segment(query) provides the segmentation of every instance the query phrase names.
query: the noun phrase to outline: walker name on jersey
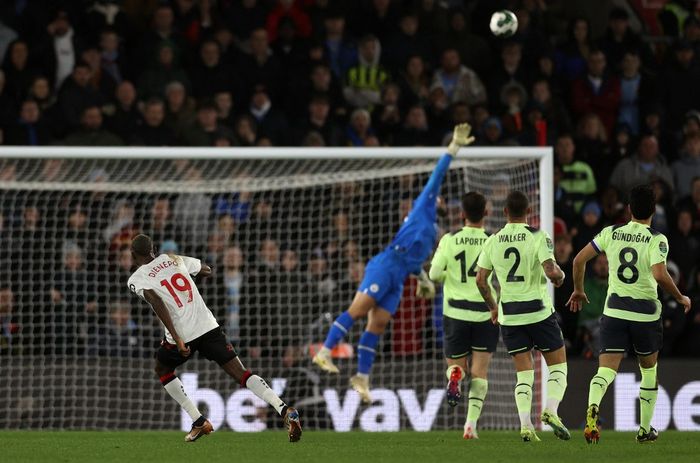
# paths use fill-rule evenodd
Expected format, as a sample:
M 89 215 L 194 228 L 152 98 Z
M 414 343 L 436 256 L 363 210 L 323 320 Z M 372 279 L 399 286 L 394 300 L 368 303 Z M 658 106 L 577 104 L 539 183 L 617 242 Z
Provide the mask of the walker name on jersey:
M 639 233 L 635 234 L 614 231 L 612 234 L 612 239 L 618 241 L 630 242 L 641 243 L 649 243 L 651 240 L 651 236 L 644 234 Z
M 519 242 L 525 241 L 527 235 L 524 233 L 517 233 L 515 234 L 502 234 L 498 235 L 498 242 L 500 243 Z
M 161 263 L 151 268 L 148 274 L 149 277 L 155 278 L 159 272 L 166 269 L 172 266 L 179 266 L 179 263 L 175 261 L 169 260 L 166 261 Z
M 338 432 L 351 431 L 357 418 L 360 430 L 375 432 L 399 431 L 401 427 L 401 411 L 407 417 L 411 428 L 416 431 L 427 431 L 431 430 L 444 400 L 445 389 L 430 389 L 425 397 L 425 401 L 421 404 L 415 389 L 400 389 L 396 390 L 377 388 L 371 391 L 373 402 L 369 407 L 361 406 L 359 394 L 352 390 L 347 390 L 342 398 L 336 389 L 326 389 L 321 393 L 334 430 Z M 189 398 L 198 406 L 205 404 L 208 411 L 208 418 L 215 430 L 221 428 L 224 423 L 232 430 L 238 432 L 255 432 L 267 430 L 267 423 L 259 418 L 258 409 L 270 407 L 264 401 L 256 396 L 249 389 L 239 389 L 226 398 L 213 389 L 199 387 L 198 382 L 199 373 L 182 373 L 180 377 Z M 283 398 L 287 382 L 286 378 L 273 378 L 269 385 L 275 393 Z M 185 411 L 181 409 L 181 431 L 190 431 L 192 420 Z
M 456 236 L 455 239 L 455 245 L 481 246 L 483 245 L 487 238 L 482 238 L 463 236 Z

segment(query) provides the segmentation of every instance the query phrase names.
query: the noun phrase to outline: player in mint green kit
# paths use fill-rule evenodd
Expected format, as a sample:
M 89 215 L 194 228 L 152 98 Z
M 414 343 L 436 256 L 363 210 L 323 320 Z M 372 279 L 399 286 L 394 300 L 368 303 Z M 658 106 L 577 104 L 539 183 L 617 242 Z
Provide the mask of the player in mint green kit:
M 547 278 L 557 287 L 562 285 L 565 275 L 554 260 L 552 240 L 546 232 L 528 226 L 527 218 L 531 211 L 527 196 L 520 191 L 513 191 L 508 195 L 504 212 L 507 218 L 506 226 L 487 240 L 477 262 L 477 285 L 491 312 L 492 319 L 500 324 L 503 340 L 509 353 L 513 358 L 517 374 L 515 397 L 521 424 L 521 437 L 525 442 L 539 441 L 530 418 L 534 380 L 534 368 L 531 350 L 535 348 L 542 352 L 549 369 L 547 388 L 548 394 L 546 405 L 541 417 L 542 422 L 551 426 L 559 439 L 570 440 L 570 434 L 558 416 L 557 409 L 567 387 L 567 371 L 566 354 L 562 334 L 555 317 L 553 305 L 546 284 Z M 501 288 L 499 305 L 494 299 L 488 283 L 492 270 L 496 275 Z
M 416 276 L 418 280 L 417 296 L 433 298 L 435 289 L 422 267 L 433 250 L 437 236 L 437 219 L 438 199 L 441 186 L 452 159 L 461 147 L 471 144 L 474 140 L 470 133 L 472 128 L 466 123 L 455 126 L 452 140 L 447 149 L 447 153 L 441 157 L 428 181 L 390 244 L 367 263 L 364 277 L 349 308 L 336 318 L 327 335 L 324 345 L 311 360 L 323 370 L 332 373 L 340 372 L 332 360 L 331 351 L 342 339 L 358 318 L 368 318 L 366 329 L 358 343 L 358 373 L 350 378 L 350 384 L 359 395 L 364 403 L 371 403 L 369 376 L 374 360 L 379 339 L 398 307 L 403 291 L 404 280 L 410 275 Z
M 456 406 L 461 398 L 461 381 L 471 372 L 471 377 L 468 396 L 468 410 L 463 437 L 467 439 L 478 439 L 477 424 L 488 389 L 487 375 L 490 359 L 497 346 L 499 335 L 499 328 L 491 320 L 491 315 L 476 285 L 476 262 L 483 245 L 489 236 L 483 228 L 483 224 L 486 213 L 486 198 L 477 192 L 469 192 L 462 198 L 462 215 L 466 225 L 459 231 L 443 236 L 432 260 L 429 275 L 431 280 L 444 283 L 443 303 L 444 346 L 446 361 L 448 366 L 446 374 L 448 380 L 447 395 L 449 405 Z M 471 354 L 472 359 L 470 372 L 467 358 Z
M 588 443 L 597 443 L 600 436 L 598 421 L 600 403 L 607 389 L 614 380 L 621 360 L 630 346 L 638 357 L 641 373 L 640 396 L 640 427 L 636 439 L 638 443 L 654 442 L 659 434 L 651 425 L 652 418 L 658 393 L 657 374 L 657 362 L 658 352 L 663 344 L 663 328 L 661 322 L 661 304 L 658 298 L 657 285 L 661 287 L 689 312 L 691 305 L 690 299 L 680 293 L 667 270 L 666 261 L 669 250 L 667 238 L 650 227 L 656 204 L 654 191 L 650 185 L 640 185 L 631 190 L 629 200 L 630 222 L 605 228 L 575 257 L 573 265 L 574 290 L 567 304 L 574 313 L 581 309 L 584 302 L 589 302 L 583 288 L 586 263 L 600 253 L 606 253 L 609 264 L 609 283 L 606 304 L 600 321 L 601 349 L 597 373 L 590 382 L 587 415 L 584 436 Z

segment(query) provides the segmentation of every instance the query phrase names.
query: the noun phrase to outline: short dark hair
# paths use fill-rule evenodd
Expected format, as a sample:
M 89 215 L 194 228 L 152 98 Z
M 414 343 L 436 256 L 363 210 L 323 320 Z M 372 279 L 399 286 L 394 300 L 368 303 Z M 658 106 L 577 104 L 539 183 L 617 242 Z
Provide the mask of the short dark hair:
M 462 208 L 465 215 L 468 220 L 473 223 L 476 223 L 482 220 L 485 214 L 486 204 L 486 198 L 480 193 L 472 191 L 464 194 L 462 198 Z
M 527 196 L 522 192 L 516 190 L 509 193 L 506 200 L 506 207 L 508 211 L 509 216 L 518 218 L 523 217 L 527 214 L 527 210 L 529 206 L 529 200 Z
M 144 234 L 139 234 L 133 238 L 131 245 L 131 249 L 134 254 L 138 256 L 145 257 L 150 256 L 153 250 L 153 243 L 150 237 Z
M 656 207 L 656 200 L 654 190 L 650 184 L 642 184 L 632 188 L 629 194 L 629 204 L 632 215 L 635 219 L 641 220 L 645 220 L 649 218 L 654 214 Z

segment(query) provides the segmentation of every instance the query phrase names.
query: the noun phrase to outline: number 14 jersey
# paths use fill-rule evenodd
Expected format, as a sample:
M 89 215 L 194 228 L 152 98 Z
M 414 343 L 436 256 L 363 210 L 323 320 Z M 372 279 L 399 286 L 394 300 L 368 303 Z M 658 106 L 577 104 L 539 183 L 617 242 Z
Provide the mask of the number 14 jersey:
M 218 323 L 210 310 L 206 305 L 191 276 L 198 274 L 201 269 L 201 261 L 192 257 L 161 254 L 149 263 L 138 268 L 128 280 L 129 289 L 144 300 L 144 290 L 152 290 L 158 295 L 165 305 L 170 315 L 175 329 L 184 342 L 189 342 L 218 327 Z M 174 339 L 167 329 L 163 326 L 167 343 L 175 344 Z
M 646 225 L 636 222 L 630 222 L 626 224 L 606 227 L 590 243 L 598 253 L 605 252 L 609 263 L 608 292 L 604 315 L 632 321 L 648 322 L 658 320 L 661 312 L 661 304 L 658 298 L 657 283 L 653 276 L 651 267 L 659 263 L 665 263 L 669 250 L 667 237 Z
M 533 324 L 543 320 L 550 316 L 554 310 L 546 285 L 546 278 L 541 264 L 549 259 L 554 260 L 552 240 L 547 233 L 522 223 L 508 223 L 502 229 L 487 240 L 477 262 L 479 267 L 489 270 L 493 270 L 497 277 L 500 286 L 499 323 L 506 326 L 513 326 Z

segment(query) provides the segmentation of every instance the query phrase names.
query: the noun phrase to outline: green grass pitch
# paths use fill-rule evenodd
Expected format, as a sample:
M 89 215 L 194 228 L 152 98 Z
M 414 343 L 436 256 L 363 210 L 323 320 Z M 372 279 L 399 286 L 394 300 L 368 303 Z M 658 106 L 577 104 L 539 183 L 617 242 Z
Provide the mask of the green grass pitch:
M 613 462 L 617 463 L 668 462 L 697 462 L 700 454 L 700 433 L 664 431 L 656 443 L 641 445 L 635 443 L 633 433 L 603 431 L 600 445 L 586 445 L 580 431 L 575 431 L 572 441 L 559 441 L 550 433 L 540 433 L 541 443 L 521 443 L 517 432 L 481 432 L 479 441 L 463 441 L 460 432 L 339 433 L 327 432 L 307 432 L 298 444 L 290 444 L 283 432 L 241 434 L 223 430 L 189 444 L 183 442 L 183 432 L 71 432 L 11 431 L 0 433 L 0 462 L 39 462 L 102 463 L 107 462 L 148 463 L 161 462 L 173 463 L 180 462 L 288 462 L 321 463 L 417 462 L 421 463 L 444 462 L 505 462 L 509 463 L 542 462 Z

